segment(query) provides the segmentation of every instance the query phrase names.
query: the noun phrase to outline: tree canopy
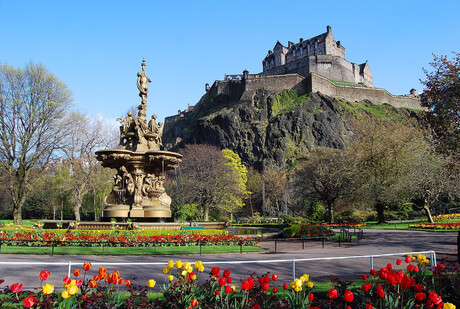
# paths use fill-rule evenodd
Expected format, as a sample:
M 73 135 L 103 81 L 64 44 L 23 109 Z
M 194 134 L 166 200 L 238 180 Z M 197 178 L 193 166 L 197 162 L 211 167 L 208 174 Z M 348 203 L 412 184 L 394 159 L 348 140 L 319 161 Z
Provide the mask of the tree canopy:
M 21 208 L 30 190 L 30 171 L 34 168 L 43 168 L 50 160 L 55 151 L 61 147 L 63 139 L 67 136 L 70 124 L 63 121 L 66 111 L 70 108 L 72 100 L 71 93 L 68 87 L 47 70 L 45 66 L 29 63 L 24 69 L 16 68 L 7 64 L 0 64 L 0 135 L 1 139 L 0 152 L 0 159 L 4 162 L 2 174 L 8 178 L 9 188 L 13 201 L 13 215 L 15 223 L 22 223 L 22 217 Z

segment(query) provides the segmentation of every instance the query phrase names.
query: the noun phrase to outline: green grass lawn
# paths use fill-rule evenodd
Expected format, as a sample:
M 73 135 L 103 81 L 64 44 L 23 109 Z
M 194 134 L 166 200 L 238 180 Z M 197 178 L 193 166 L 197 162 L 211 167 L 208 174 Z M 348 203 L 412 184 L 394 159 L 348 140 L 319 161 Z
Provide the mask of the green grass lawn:
M 200 246 L 175 246 L 173 247 L 54 247 L 54 255 L 177 255 L 200 254 Z M 228 253 L 239 253 L 241 248 L 243 252 L 254 252 L 263 251 L 263 248 L 251 246 L 223 245 L 217 245 L 215 246 L 201 246 L 201 254 Z M 1 248 L 0 253 L 17 254 L 29 254 L 52 255 L 52 247 L 36 247 L 14 246 L 7 246 L 3 245 Z

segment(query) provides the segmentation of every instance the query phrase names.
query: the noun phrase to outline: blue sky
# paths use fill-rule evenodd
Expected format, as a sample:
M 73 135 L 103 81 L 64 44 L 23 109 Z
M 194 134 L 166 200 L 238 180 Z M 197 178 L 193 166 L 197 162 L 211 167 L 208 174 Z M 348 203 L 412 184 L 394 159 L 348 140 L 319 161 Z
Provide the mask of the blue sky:
M 262 61 L 268 50 L 273 48 L 277 40 L 286 46 L 288 41 L 298 42 L 299 38 L 307 39 L 325 32 L 327 24 L 331 26 L 335 39 L 340 41 L 346 49 L 346 60 L 360 64 L 368 60 L 377 87 L 384 88 L 394 94 L 407 94 L 412 87 L 422 90 L 419 80 L 424 78 L 422 67 L 428 68 L 433 54 L 448 54 L 460 51 L 460 28 L 458 24 L 459 1 L 311 1 L 248 1 L 233 0 L 227 1 L 82 1 L 26 1 L 0 0 L 0 62 L 22 67 L 29 61 L 43 64 L 71 88 L 73 93 L 75 109 L 93 116 L 100 115 L 109 120 L 122 116 L 133 106 L 140 104 L 135 76 L 141 69 L 141 61 L 145 57 L 147 64 L 146 71 L 152 81 L 149 88 L 148 115 L 156 113 L 160 119 L 196 103 L 204 93 L 204 85 L 223 78 L 225 74 L 239 73 L 246 69 L 252 74 L 262 71 Z

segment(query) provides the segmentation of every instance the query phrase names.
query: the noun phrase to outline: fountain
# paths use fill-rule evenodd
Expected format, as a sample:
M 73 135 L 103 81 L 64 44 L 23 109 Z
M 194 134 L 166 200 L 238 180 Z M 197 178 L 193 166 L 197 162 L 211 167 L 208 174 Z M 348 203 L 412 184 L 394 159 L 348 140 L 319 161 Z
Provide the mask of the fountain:
M 134 118 L 132 113 L 128 112 L 127 117 L 116 119 L 121 122 L 120 131 L 120 149 L 112 149 L 96 151 L 96 159 L 102 162 L 102 166 L 115 169 L 117 173 L 114 177 L 114 185 L 112 190 L 105 199 L 105 206 L 102 217 L 102 221 L 109 221 L 115 218 L 119 223 L 127 220 L 149 222 L 163 222 L 172 221 L 170 208 L 171 198 L 164 192 L 165 170 L 175 169 L 181 161 L 182 156 L 177 153 L 160 150 L 162 143 L 163 123 L 155 121 L 157 117 L 154 113 L 148 123 L 146 118 L 148 89 L 148 85 L 151 81 L 145 71 L 145 59 L 141 63 L 142 71 L 137 74 L 137 85 L 141 99 L 141 103 L 138 107 L 138 116 Z

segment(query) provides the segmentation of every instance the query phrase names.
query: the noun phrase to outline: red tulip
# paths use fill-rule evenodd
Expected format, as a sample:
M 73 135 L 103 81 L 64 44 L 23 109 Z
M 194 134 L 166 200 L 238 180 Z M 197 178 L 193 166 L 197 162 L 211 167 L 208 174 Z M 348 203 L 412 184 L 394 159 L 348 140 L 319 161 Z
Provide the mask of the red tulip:
M 23 301 L 23 303 L 24 307 L 28 308 L 32 307 L 35 303 L 35 299 L 34 296 L 28 296 L 30 297 L 26 297 Z
M 218 289 L 215 290 L 215 295 L 219 295 L 220 294 L 220 290 Z
M 379 298 L 383 298 L 385 297 L 385 293 L 383 289 L 380 285 L 377 285 L 376 289 L 377 291 L 377 297 Z
M 220 267 L 215 267 L 211 269 L 211 274 L 215 276 L 215 277 L 219 277 L 220 275 Z
M 125 282 L 125 286 L 128 287 L 131 285 L 131 281 L 130 280 L 126 280 Z
M 308 299 L 309 301 L 313 301 L 314 297 L 314 295 L 315 294 L 311 293 L 308 295 Z
M 22 290 L 23 286 L 23 284 L 15 283 L 10 287 L 10 288 L 13 293 L 18 293 Z
M 399 265 L 403 262 L 402 261 L 401 259 L 397 259 L 396 262 L 397 265 Z
M 257 304 L 253 306 L 253 309 L 261 309 L 260 305 L 257 305 Z
M 406 270 L 407 268 L 407 271 L 411 272 L 413 269 L 414 268 L 412 264 L 408 264 L 410 265 L 407 265 Z
M 223 278 L 224 277 L 228 278 L 230 275 L 230 270 L 224 270 L 223 274 Z
M 251 289 L 249 287 L 250 285 L 248 281 L 246 280 L 245 279 L 242 283 L 242 288 L 243 290 L 247 290 Z
M 366 309 L 373 309 L 373 306 L 370 304 L 366 304 Z
M 422 292 L 418 292 L 420 293 L 416 293 L 414 296 L 414 298 L 418 301 L 424 301 L 426 298 L 426 294 Z
M 50 272 L 47 270 L 42 270 L 39 275 L 39 277 L 42 281 L 46 281 L 50 276 Z
M 437 305 L 441 303 L 442 301 L 441 295 L 440 297 L 436 292 L 432 291 L 431 291 L 428 298 L 433 304 Z
M 90 282 L 89 280 L 89 286 L 92 288 L 97 288 L 97 282 L 95 280 L 91 280 Z
M 343 297 L 344 301 L 349 303 L 353 302 L 354 296 L 352 292 L 348 290 L 346 290 Z
M 422 292 L 424 288 L 425 287 L 421 284 L 417 284 L 414 286 L 414 290 L 418 292 Z
M 232 283 L 232 278 L 230 277 L 227 278 L 227 283 L 230 284 Z
M 415 284 L 415 279 L 411 278 L 406 275 L 405 274 L 401 281 L 401 289 L 404 291 L 408 289 Z
M 419 270 L 418 266 L 415 266 L 413 269 L 413 271 L 417 273 Z
M 270 281 L 270 277 L 269 276 L 265 276 L 264 278 L 264 282 L 267 283 L 271 282 Z
M 336 289 L 330 289 L 328 293 L 328 297 L 331 299 L 336 299 L 338 297 L 338 293 Z
M 411 263 L 412 260 L 411 259 L 409 256 L 406 256 L 405 261 L 407 263 Z
M 227 283 L 227 279 L 225 277 L 221 277 L 220 279 L 219 277 L 218 284 L 222 287 Z
M 286 283 L 284 283 L 283 286 L 284 289 L 288 289 L 288 284 Z
M 274 287 L 272 291 L 272 292 L 276 294 L 278 291 L 277 287 Z
M 81 270 L 77 269 L 78 270 L 74 270 L 73 273 L 74 276 L 77 277 L 81 274 Z
M 392 264 L 388 263 L 386 267 L 389 271 L 392 271 L 393 267 Z
M 371 269 L 370 271 L 370 275 L 374 277 L 376 276 L 377 272 L 375 269 Z
M 367 292 L 370 290 L 371 290 L 372 286 L 371 283 L 368 282 L 368 283 L 363 284 L 362 287 L 362 291 L 366 293 Z
M 269 284 L 268 283 L 264 283 L 262 286 L 262 289 L 266 291 L 269 289 Z
M 368 281 L 367 277 L 364 273 L 362 276 L 362 278 L 363 280 Z
M 225 293 L 228 294 L 232 292 L 233 291 L 231 287 L 228 285 L 225 287 Z
M 83 265 L 83 269 L 86 271 L 89 271 L 91 268 L 91 264 L 89 261 L 88 263 L 84 263 Z
M 278 276 L 276 274 L 272 274 L 272 279 L 273 281 L 277 281 L 278 280 Z
M 198 301 L 196 299 L 192 299 L 194 300 L 191 300 L 191 306 L 194 307 L 198 305 Z

